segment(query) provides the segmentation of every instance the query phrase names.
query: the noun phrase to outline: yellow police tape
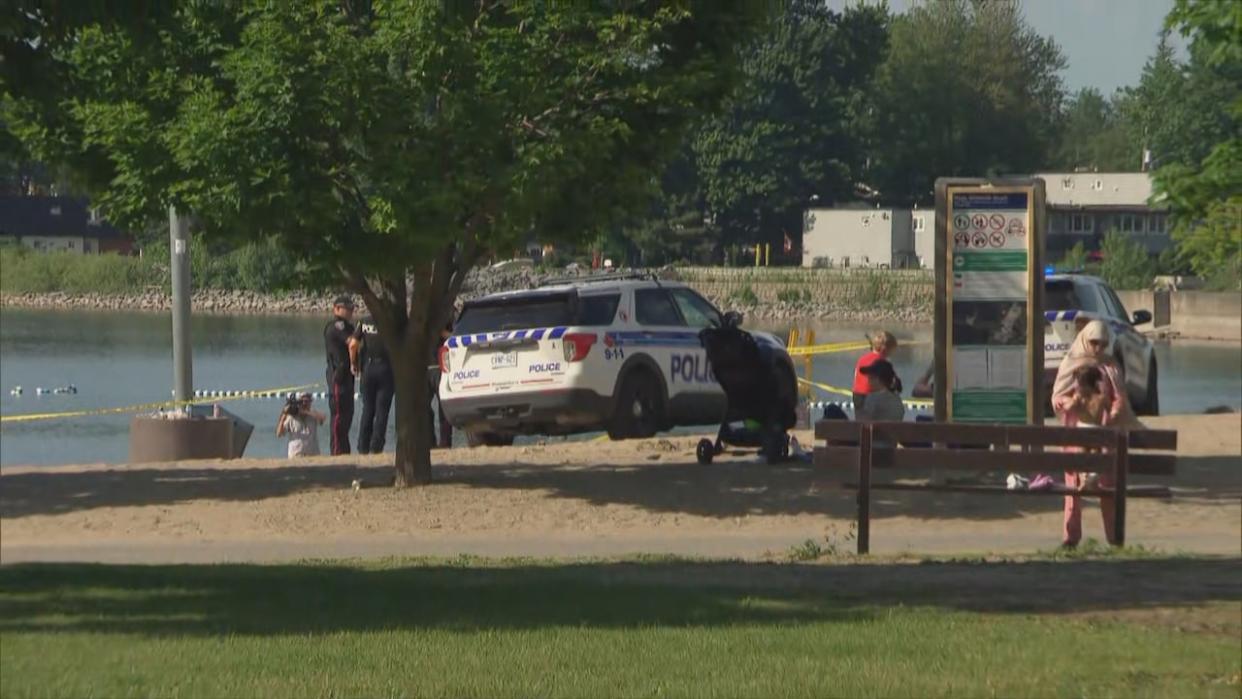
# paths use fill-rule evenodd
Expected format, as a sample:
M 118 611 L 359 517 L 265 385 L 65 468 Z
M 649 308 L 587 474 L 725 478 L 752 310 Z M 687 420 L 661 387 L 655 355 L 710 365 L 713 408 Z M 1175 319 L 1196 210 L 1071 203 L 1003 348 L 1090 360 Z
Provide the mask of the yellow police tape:
M 865 349 L 870 349 L 870 343 L 866 341 L 850 341 L 837 343 L 808 346 L 790 347 L 786 350 L 791 357 L 832 353 Z M 925 344 L 925 341 L 902 341 L 902 345 L 910 345 Z
M 286 393 L 299 391 L 320 385 L 317 383 L 243 392 L 234 396 L 196 399 L 187 401 L 167 401 L 127 406 L 52 413 L 10 415 L 0 417 L 0 423 L 19 422 L 80 417 L 87 416 L 128 413 L 198 404 L 208 404 L 251 397 L 263 393 Z
M 811 386 L 827 393 L 852 396 L 852 391 L 843 388 L 815 382 L 799 377 L 798 382 Z M 933 401 L 925 399 L 917 399 L 913 398 L 907 399 L 903 398 L 903 402 L 907 404 L 931 406 Z

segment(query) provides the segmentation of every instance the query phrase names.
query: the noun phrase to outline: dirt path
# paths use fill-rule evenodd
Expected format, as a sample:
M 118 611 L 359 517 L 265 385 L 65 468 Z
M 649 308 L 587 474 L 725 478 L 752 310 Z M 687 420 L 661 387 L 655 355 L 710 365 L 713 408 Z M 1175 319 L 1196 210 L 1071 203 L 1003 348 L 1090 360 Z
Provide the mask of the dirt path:
M 456 450 L 437 454 L 435 487 L 399 491 L 388 488 L 390 468 L 371 456 L 346 464 L 328 457 L 297 462 L 250 460 L 166 464 L 8 469 L 0 472 L 0 563 L 34 560 L 146 562 L 265 561 L 315 557 L 470 554 L 492 556 L 606 556 L 642 552 L 760 559 L 814 538 L 821 548 L 852 549 L 853 493 L 840 486 L 850 475 L 813 472 L 809 467 L 766 467 L 749 456 L 730 456 L 707 468 L 694 465 L 692 438 L 622 443 L 586 442 L 500 449 Z M 1242 550 L 1242 416 L 1159 417 L 1150 424 L 1180 430 L 1179 475 L 1164 482 L 1176 489 L 1172 501 L 1131 500 L 1129 542 L 1170 551 L 1240 555 Z M 1061 500 L 1048 497 L 983 497 L 955 494 L 884 493 L 874 507 L 872 546 L 875 553 L 1027 552 L 1054 547 L 1059 541 Z M 1103 538 L 1097 507 L 1088 504 L 1086 535 Z

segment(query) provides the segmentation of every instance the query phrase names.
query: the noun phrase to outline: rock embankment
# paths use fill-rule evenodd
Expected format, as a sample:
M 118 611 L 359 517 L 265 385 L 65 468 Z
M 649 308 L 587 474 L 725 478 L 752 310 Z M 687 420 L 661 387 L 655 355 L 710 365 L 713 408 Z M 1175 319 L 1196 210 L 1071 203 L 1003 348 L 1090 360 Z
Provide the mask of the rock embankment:
M 693 285 L 721 309 L 739 310 L 752 319 L 781 320 L 813 318 L 853 321 L 919 322 L 930 317 L 932 292 L 928 280 L 894 274 L 890 277 L 833 274 L 819 271 L 668 269 L 652 272 L 666 279 L 678 279 Z M 234 290 L 203 289 L 194 293 L 192 301 L 194 312 L 228 314 L 328 314 L 334 292 L 311 292 L 263 293 Z M 69 293 L 61 292 L 0 295 L 0 307 L 54 310 L 167 311 L 171 308 L 171 295 L 165 291 L 150 289 L 129 294 Z M 464 301 L 497 292 L 533 288 L 549 276 L 522 268 L 502 271 L 475 270 L 468 278 L 461 295 Z M 360 310 L 365 312 L 365 305 L 360 298 Z

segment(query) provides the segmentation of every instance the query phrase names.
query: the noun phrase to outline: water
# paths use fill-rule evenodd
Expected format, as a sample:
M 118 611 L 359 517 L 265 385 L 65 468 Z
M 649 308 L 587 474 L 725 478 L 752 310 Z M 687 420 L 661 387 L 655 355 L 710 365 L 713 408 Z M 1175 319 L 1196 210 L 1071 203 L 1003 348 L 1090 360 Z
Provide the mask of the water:
M 155 402 L 169 399 L 172 373 L 170 319 L 166 314 L 7 310 L 0 311 L 0 412 L 5 415 L 81 410 Z M 327 319 L 303 316 L 197 316 L 193 321 L 195 387 L 202 389 L 261 389 L 323 382 L 322 329 Z M 5 424 L 0 430 L 0 465 L 123 462 L 127 459 L 129 415 L 105 415 L 56 420 Z M 1160 344 L 1157 348 L 1161 377 L 1161 403 L 1165 413 L 1196 413 L 1220 404 L 1242 409 L 1242 348 L 1235 344 Z M 246 453 L 252 457 L 283 457 L 286 443 L 273 435 L 280 400 L 231 400 L 222 404 L 256 426 Z M 892 360 L 909 388 L 932 361 L 931 325 L 889 326 L 902 342 Z M 816 356 L 813 370 L 816 381 L 849 389 L 856 352 Z M 870 326 L 834 323 L 815 325 L 818 343 L 860 340 Z M 79 394 L 36 396 L 34 388 L 76 384 Z M 23 385 L 26 394 L 17 398 L 7 393 L 14 385 Z M 326 413 L 326 401 L 318 400 L 315 407 Z M 395 444 L 390 423 L 388 450 Z M 323 431 L 320 447 L 327 447 L 327 433 Z M 783 334 L 786 327 L 764 327 Z

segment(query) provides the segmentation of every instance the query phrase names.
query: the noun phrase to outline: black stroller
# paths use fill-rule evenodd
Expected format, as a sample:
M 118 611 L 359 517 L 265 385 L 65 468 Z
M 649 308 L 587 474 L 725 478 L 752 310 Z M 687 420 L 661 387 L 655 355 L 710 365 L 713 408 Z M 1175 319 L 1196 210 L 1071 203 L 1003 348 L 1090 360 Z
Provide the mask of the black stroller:
M 789 457 L 789 438 L 787 431 L 796 425 L 797 384 L 793 370 L 784 351 L 777 345 L 759 340 L 740 328 L 741 315 L 733 312 L 726 314 L 720 327 L 706 328 L 699 335 L 716 379 L 726 393 L 727 405 L 716 440 L 702 439 L 695 452 L 699 464 L 710 464 L 715 456 L 722 453 L 725 445 L 754 448 L 771 464 L 782 461 Z M 731 423 L 741 420 L 746 425 L 736 429 Z

